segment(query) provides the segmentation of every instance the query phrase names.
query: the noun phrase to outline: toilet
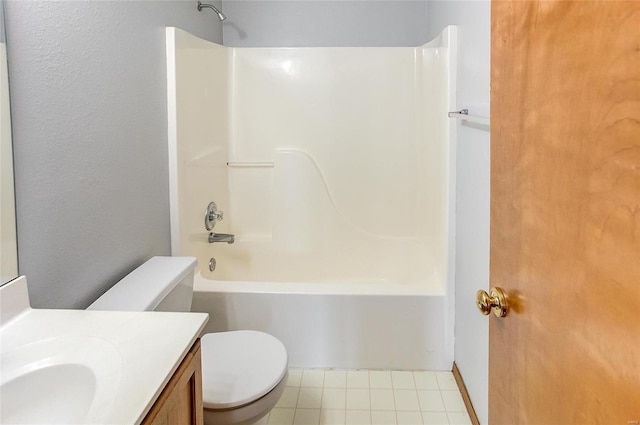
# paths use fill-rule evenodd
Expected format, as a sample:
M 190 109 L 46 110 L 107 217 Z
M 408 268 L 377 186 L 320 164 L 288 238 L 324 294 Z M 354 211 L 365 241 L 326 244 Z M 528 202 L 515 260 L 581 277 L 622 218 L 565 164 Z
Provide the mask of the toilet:
M 204 421 L 206 425 L 248 425 L 265 423 L 267 415 L 278 401 L 286 385 L 287 371 L 287 353 L 283 344 L 276 338 L 266 333 L 248 330 L 204 334 L 201 339 Z M 193 293 L 193 281 L 197 260 L 192 257 L 153 257 L 120 281 L 87 308 L 92 310 L 135 311 L 161 311 L 190 312 Z

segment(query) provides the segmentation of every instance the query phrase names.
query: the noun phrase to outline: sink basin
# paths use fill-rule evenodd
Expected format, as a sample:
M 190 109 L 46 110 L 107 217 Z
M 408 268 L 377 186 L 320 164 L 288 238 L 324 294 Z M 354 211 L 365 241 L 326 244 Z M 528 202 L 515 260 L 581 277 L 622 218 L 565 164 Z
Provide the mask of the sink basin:
M 41 424 L 44 418 L 51 418 L 50 423 L 61 424 L 80 423 L 84 421 L 95 396 L 96 384 L 96 377 L 92 370 L 85 366 L 74 364 L 63 364 L 44 367 L 24 374 L 0 386 L 0 399 L 2 403 L 2 410 L 0 414 L 0 423 Z
M 2 354 L 0 358 L 2 374 L 0 381 L 0 423 L 23 424 L 69 424 L 94 422 L 113 400 L 120 378 L 120 360 L 117 350 L 105 340 L 91 337 L 60 337 L 35 342 L 21 346 Z

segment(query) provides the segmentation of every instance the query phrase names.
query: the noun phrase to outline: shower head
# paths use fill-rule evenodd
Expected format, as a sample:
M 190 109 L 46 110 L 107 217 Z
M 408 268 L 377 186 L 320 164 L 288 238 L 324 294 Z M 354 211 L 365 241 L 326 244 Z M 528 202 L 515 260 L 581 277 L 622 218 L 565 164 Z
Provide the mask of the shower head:
M 201 12 L 203 8 L 209 8 L 211 9 L 217 14 L 218 18 L 221 22 L 228 18 L 219 10 L 213 5 L 211 4 L 204 4 L 200 2 L 202 1 L 198 1 L 197 4 L 197 10 Z

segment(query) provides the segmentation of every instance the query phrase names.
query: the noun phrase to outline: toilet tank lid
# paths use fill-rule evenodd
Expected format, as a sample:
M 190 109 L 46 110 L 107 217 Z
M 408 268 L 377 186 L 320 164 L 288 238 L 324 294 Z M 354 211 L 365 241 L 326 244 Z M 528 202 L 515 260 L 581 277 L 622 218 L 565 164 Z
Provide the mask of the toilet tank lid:
M 194 271 L 197 263 L 196 257 L 175 257 L 155 256 L 134 270 L 117 283 L 87 308 L 91 310 L 141 311 L 153 310 L 170 291 L 190 273 Z

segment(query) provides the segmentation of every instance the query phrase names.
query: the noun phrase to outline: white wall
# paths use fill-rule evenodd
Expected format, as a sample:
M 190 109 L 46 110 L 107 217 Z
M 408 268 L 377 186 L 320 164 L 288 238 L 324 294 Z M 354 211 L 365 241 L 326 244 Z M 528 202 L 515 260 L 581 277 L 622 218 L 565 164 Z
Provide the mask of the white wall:
M 456 264 L 455 342 L 455 360 L 461 372 L 481 424 L 488 424 L 488 320 L 479 313 L 475 306 L 475 291 L 489 288 L 489 204 L 490 160 L 489 133 L 485 128 L 465 124 L 458 127 L 457 153 Z M 490 1 L 430 1 L 427 10 L 428 38 L 434 37 L 447 25 L 457 25 L 459 29 L 459 49 L 457 93 L 457 108 L 469 108 L 472 113 L 488 117 L 490 86 Z

